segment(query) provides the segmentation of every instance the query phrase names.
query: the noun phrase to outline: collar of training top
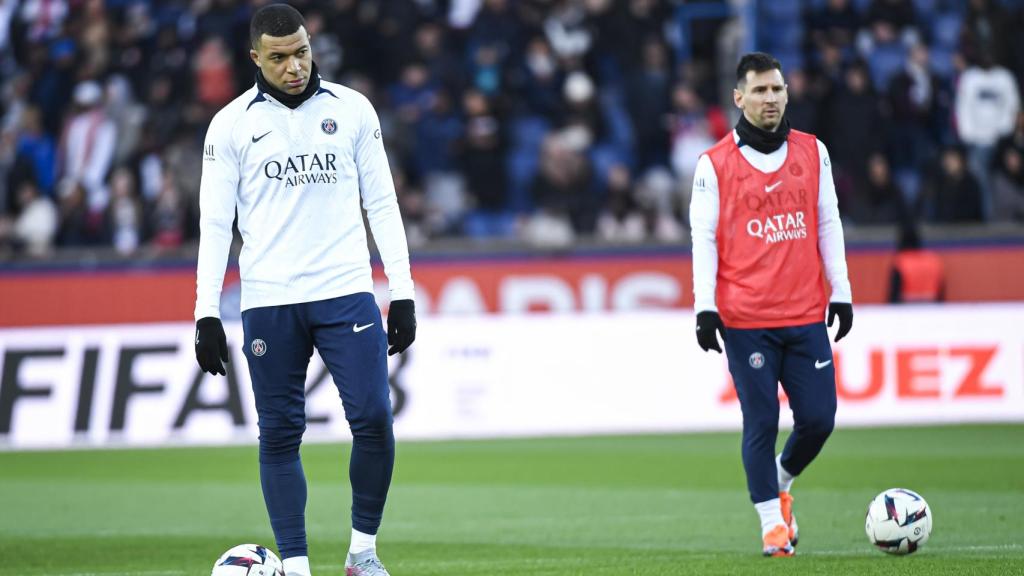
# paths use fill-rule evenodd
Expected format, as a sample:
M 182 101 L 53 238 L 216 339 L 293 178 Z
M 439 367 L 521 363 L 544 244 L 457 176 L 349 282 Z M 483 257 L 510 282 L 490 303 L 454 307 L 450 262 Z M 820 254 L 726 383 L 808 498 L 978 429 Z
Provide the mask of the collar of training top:
M 247 109 L 258 102 L 267 100 L 265 95 L 269 95 L 290 109 L 294 109 L 313 96 L 323 93 L 336 97 L 331 91 L 320 86 L 320 78 L 316 63 L 312 62 L 309 81 L 302 93 L 292 95 L 282 91 L 269 84 L 258 68 L 256 72 L 256 84 L 259 92 L 247 107 Z

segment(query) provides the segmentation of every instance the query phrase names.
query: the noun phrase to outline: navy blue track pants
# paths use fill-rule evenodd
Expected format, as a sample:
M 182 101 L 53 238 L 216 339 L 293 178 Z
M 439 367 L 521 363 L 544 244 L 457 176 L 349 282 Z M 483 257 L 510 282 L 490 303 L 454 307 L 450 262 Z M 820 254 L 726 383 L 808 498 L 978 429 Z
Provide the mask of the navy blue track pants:
M 756 503 L 777 498 L 779 490 L 775 461 L 775 454 L 780 408 L 777 384 L 781 383 L 793 412 L 794 428 L 782 453 L 781 464 L 790 473 L 797 476 L 817 456 L 833 429 L 836 407 L 835 371 L 830 343 L 824 322 L 800 326 L 765 329 L 727 329 L 725 346 L 729 367 L 743 412 L 742 456 L 751 500 Z
M 352 526 L 363 533 L 377 534 L 391 479 L 394 461 L 394 441 L 387 369 L 386 334 L 379 310 L 371 293 L 358 293 L 321 301 L 249 309 L 242 313 L 245 355 L 248 363 L 259 421 L 259 454 L 262 489 L 281 557 L 307 556 L 305 525 L 306 483 L 298 451 L 306 423 L 305 398 L 306 371 L 315 346 L 338 388 L 353 436 L 349 473 L 353 496 Z

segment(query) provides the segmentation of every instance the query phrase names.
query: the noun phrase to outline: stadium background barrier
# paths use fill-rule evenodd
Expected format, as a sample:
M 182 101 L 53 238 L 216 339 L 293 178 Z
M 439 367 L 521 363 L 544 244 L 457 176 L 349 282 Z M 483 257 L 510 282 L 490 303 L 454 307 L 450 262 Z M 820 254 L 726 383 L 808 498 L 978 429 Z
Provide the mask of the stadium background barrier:
M 417 259 L 414 263 L 418 309 L 423 314 L 513 313 L 543 311 L 585 311 L 687 308 L 693 306 L 691 261 L 688 249 L 660 251 L 619 252 L 554 256 L 549 254 L 465 256 Z M 11 270 L 0 275 L 0 326 L 23 326 L 191 321 L 195 295 L 195 262 L 132 268 L 101 267 L 97 269 Z M 1024 243 L 1001 245 L 958 245 L 939 249 L 947 275 L 946 298 L 948 302 L 1024 301 Z M 856 304 L 882 303 L 886 302 L 892 259 L 892 249 L 854 249 L 849 252 L 848 263 Z M 234 267 L 227 272 L 223 318 L 237 318 L 238 271 Z M 387 288 L 382 272 L 377 271 L 379 301 L 386 302 Z
M 722 355 L 701 353 L 692 338 L 692 312 L 678 311 L 562 313 L 554 323 L 548 315 L 424 316 L 418 339 L 410 354 L 391 360 L 397 436 L 405 439 L 639 433 L 737 429 L 742 421 Z M 202 375 L 195 366 L 191 322 L 157 324 L 0 328 L 0 445 L 5 449 L 245 443 L 256 442 L 257 429 L 238 322 L 227 323 L 232 360 L 227 378 Z M 838 426 L 858 426 L 1003 421 L 1024 423 L 1024 303 L 859 307 L 853 333 L 835 348 L 839 397 Z M 337 393 L 316 354 L 309 369 L 307 440 L 319 441 L 349 438 Z M 272 359 L 275 343 L 268 335 L 266 356 Z M 786 409 L 783 424 L 792 423 Z

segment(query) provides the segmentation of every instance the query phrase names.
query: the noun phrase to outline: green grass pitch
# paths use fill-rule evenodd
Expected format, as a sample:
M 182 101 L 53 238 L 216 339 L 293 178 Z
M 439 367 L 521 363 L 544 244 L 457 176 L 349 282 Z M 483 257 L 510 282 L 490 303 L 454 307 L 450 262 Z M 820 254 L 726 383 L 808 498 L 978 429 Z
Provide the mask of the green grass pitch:
M 818 460 L 793 486 L 802 537 L 796 559 L 761 559 L 758 523 L 745 491 L 737 433 L 622 437 L 399 443 L 395 479 L 377 548 L 394 576 L 415 576 L 763 574 L 937 575 L 1024 574 L 1024 425 L 838 430 Z M 255 447 L 16 453 L 0 452 L 0 575 L 47 576 L 127 575 L 150 576 L 205 575 L 220 552 L 235 544 L 251 541 L 274 545 L 259 490 Z M 303 455 L 310 486 L 307 520 L 313 570 L 319 576 L 340 576 L 348 539 L 347 445 L 305 445 Z M 935 518 L 932 539 L 917 555 L 891 558 L 871 548 L 863 532 L 863 517 L 868 501 L 882 489 L 899 486 L 918 490 L 929 501 Z

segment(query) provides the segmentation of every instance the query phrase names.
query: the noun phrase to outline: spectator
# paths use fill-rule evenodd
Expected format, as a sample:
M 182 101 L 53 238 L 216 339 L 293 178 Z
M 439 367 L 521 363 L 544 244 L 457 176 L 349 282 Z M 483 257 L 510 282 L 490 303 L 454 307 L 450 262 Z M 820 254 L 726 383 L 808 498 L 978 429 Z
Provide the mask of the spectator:
M 77 36 L 79 43 L 78 71 L 82 77 L 95 78 L 100 77 L 111 64 L 111 24 L 106 14 L 104 2 L 97 0 L 88 0 L 81 5 L 79 16 L 81 24 L 81 28 Z
M 27 67 L 31 82 L 29 90 L 29 99 L 41 109 L 45 128 L 50 135 L 60 133 L 70 105 L 74 105 L 73 96 L 74 84 L 79 72 L 77 65 L 77 44 L 73 39 L 65 37 L 54 40 L 51 44 L 32 44 L 27 47 L 28 57 Z
M 589 149 L 604 138 L 606 130 L 602 111 L 597 98 L 596 87 L 592 78 L 582 70 L 574 70 L 567 75 L 563 88 L 563 93 L 565 105 L 565 115 L 561 128 L 570 136 L 576 139 L 575 146 L 581 149 Z
M 605 206 L 598 218 L 596 230 L 598 238 L 605 241 L 617 243 L 634 243 L 643 241 L 646 237 L 646 223 L 645 218 L 636 200 L 632 186 L 632 180 L 628 168 L 620 163 L 611 167 L 607 176 L 607 185 Z
M 462 101 L 466 127 L 462 149 L 461 165 L 466 178 L 466 185 L 477 209 L 492 214 L 502 211 L 505 207 L 506 191 L 506 173 L 504 159 L 505 146 L 503 124 L 486 97 L 478 90 L 469 90 L 465 94 Z
M 655 165 L 667 165 L 669 137 L 666 120 L 669 114 L 671 81 L 669 72 L 670 64 L 666 47 L 655 37 L 644 43 L 641 66 L 627 79 L 626 86 L 627 105 L 633 128 L 636 152 L 636 168 L 642 170 Z
M 135 252 L 141 242 L 143 219 L 141 204 L 137 193 L 134 175 L 126 167 L 120 167 L 113 172 L 111 179 L 111 199 L 107 221 L 111 242 L 115 250 L 122 255 L 129 255 Z
M 504 63 L 509 49 L 498 42 L 486 42 L 479 45 L 473 50 L 469 74 L 471 85 L 493 101 L 502 94 L 505 82 Z
M 928 220 L 939 223 L 974 223 L 983 221 L 981 189 L 978 182 L 972 173 L 966 168 L 963 154 L 959 148 L 951 147 L 943 151 L 939 164 L 932 174 L 929 182 L 921 198 L 923 213 Z
M 872 0 L 867 12 L 866 20 L 873 41 L 882 44 L 889 43 L 912 30 L 916 22 L 915 9 L 912 0 Z
M 789 70 L 787 74 L 787 85 L 788 101 L 785 114 L 793 129 L 811 133 L 818 133 L 820 102 L 810 93 L 807 76 L 802 69 L 795 68 Z
M 35 257 L 45 256 L 50 252 L 57 231 L 58 219 L 57 211 L 51 200 L 41 194 L 37 186 L 31 181 L 26 181 L 20 184 L 16 194 L 19 214 L 13 225 L 13 239 L 16 245 L 24 250 L 26 254 Z
M 728 132 L 724 118 L 718 107 L 707 107 L 690 85 L 680 83 L 675 86 L 672 93 L 671 138 L 671 167 L 685 189 L 692 181 L 698 158 L 719 139 Z
M 917 44 L 911 48 L 910 57 L 901 71 L 894 76 L 889 87 L 888 98 L 892 122 L 888 129 L 890 158 L 895 169 L 917 169 L 925 165 L 932 157 L 941 132 L 937 125 L 937 118 L 940 108 L 940 99 L 946 96 L 940 79 L 930 68 L 928 48 L 922 44 Z
M 109 78 L 106 87 L 106 95 L 107 113 L 115 125 L 118 137 L 112 161 L 116 164 L 122 164 L 130 161 L 137 153 L 141 143 L 142 133 L 147 114 L 146 108 L 136 102 L 131 85 L 124 76 L 118 75 Z
M 182 119 L 183 111 L 180 101 L 174 97 L 174 86 L 172 76 L 161 75 L 155 77 L 148 87 L 146 98 L 146 116 L 141 137 L 141 147 L 148 152 L 164 148 L 171 140 L 177 131 Z
M 433 231 L 434 226 L 430 221 L 425 195 L 419 190 L 410 186 L 402 172 L 393 170 L 393 176 L 396 192 L 409 245 L 419 247 L 425 245 L 430 238 L 434 236 Z
M 77 247 L 98 245 L 103 239 L 103 213 L 91 212 L 87 206 L 87 193 L 83 184 L 77 181 L 65 179 L 58 184 L 59 208 L 59 223 L 57 235 L 57 245 L 65 247 Z
M 220 37 L 210 37 L 203 41 L 196 54 L 194 61 L 195 74 L 194 79 L 197 101 L 201 104 L 211 109 L 218 109 L 232 100 L 238 92 L 234 83 L 233 67 L 230 53 Z
M 968 160 L 971 171 L 981 187 L 983 220 L 992 216 L 990 173 L 995 147 L 999 139 L 1013 131 L 1020 106 L 1018 88 L 1012 75 L 1004 68 L 994 64 L 988 53 L 980 55 L 977 64 L 968 68 L 959 79 L 955 104 L 957 124 L 960 137 L 967 148 Z
M 889 303 L 914 303 L 939 302 L 944 300 L 945 285 L 944 278 L 944 266 L 940 257 L 934 251 L 923 248 L 916 224 L 911 218 L 904 218 L 901 223 L 899 240 L 890 275 Z
M 1001 66 L 1009 66 L 1011 59 L 1009 39 L 1012 33 L 1012 20 L 997 1 L 989 0 L 969 0 L 963 27 L 962 50 L 969 59 L 978 60 L 984 55 L 988 55 L 995 63 Z
M 810 55 L 814 56 L 828 46 L 835 46 L 846 47 L 852 44 L 860 27 L 861 19 L 857 11 L 849 0 L 829 0 L 820 9 L 808 11 L 804 18 L 807 33 L 806 37 L 810 40 Z
M 1004 137 L 998 142 L 997 147 L 1001 154 L 1005 149 L 1010 148 L 1016 149 L 1020 153 L 1024 154 L 1024 110 L 1021 110 L 1017 116 L 1014 129 L 1010 134 Z
M 153 202 L 149 205 L 146 216 L 146 227 L 149 233 L 151 243 L 159 249 L 169 249 L 179 247 L 185 239 L 189 215 L 189 211 L 175 180 L 169 173 L 163 173 L 160 190 Z
M 594 39 L 583 3 L 563 0 L 555 3 L 552 9 L 544 20 L 543 27 L 549 43 L 560 59 L 567 62 L 581 62 L 586 54 L 590 49 Z
M 314 10 L 308 10 L 305 15 L 305 26 L 310 39 L 310 46 L 312 53 L 316 55 L 317 69 L 324 78 L 338 78 L 343 56 L 340 42 L 332 29 L 326 27 L 324 13 Z
M 178 29 L 171 25 L 163 25 L 157 32 L 153 54 L 149 57 L 148 72 L 139 84 L 135 85 L 136 93 L 143 94 L 150 94 L 149 85 L 163 78 L 168 80 L 172 89 L 169 98 L 179 103 L 191 94 L 184 89 L 191 85 L 189 53 L 184 43 L 178 34 Z M 250 67 L 249 75 L 250 81 L 254 77 Z
M 57 36 L 61 31 L 64 21 L 69 15 L 69 6 L 66 0 L 27 0 L 21 4 L 20 21 L 26 28 L 25 32 L 27 39 L 31 42 L 43 42 Z
M 843 84 L 828 101 L 828 108 L 825 118 L 823 140 L 828 146 L 834 166 L 834 175 L 841 210 L 845 208 L 844 201 L 848 201 L 865 182 L 867 169 L 866 158 L 880 150 L 883 137 L 883 127 L 878 101 L 872 89 L 867 69 L 863 63 L 858 62 L 850 66 L 845 73 Z
M 531 191 L 537 211 L 532 220 L 532 227 L 528 239 L 544 245 L 552 244 L 557 245 L 574 237 L 573 231 L 589 232 L 593 230 L 596 216 L 595 211 L 591 166 L 577 137 L 565 130 L 550 135 L 543 144 L 540 169 L 534 181 Z
M 993 212 L 995 221 L 1008 221 L 1024 225 L 1024 154 L 1019 149 L 1012 147 L 1006 147 L 1001 154 L 999 163 L 993 179 Z
M 521 25 L 519 20 L 514 13 L 511 0 L 483 0 L 482 4 L 474 19 L 469 32 L 468 47 L 470 54 L 481 44 L 494 44 L 502 50 L 509 50 L 520 44 Z
M 666 168 L 653 168 L 645 173 L 639 181 L 636 192 L 637 200 L 644 215 L 646 236 L 656 241 L 666 243 L 680 243 L 688 233 L 676 215 L 682 214 L 682 220 L 688 221 L 688 211 L 691 187 L 680 185 Z
M 42 195 L 52 198 L 54 194 L 54 188 L 56 172 L 56 149 L 53 139 L 44 131 L 39 109 L 34 106 L 28 106 L 22 116 L 22 127 L 17 142 L 15 165 L 25 167 L 27 172 L 26 176 L 34 182 Z
M 95 81 L 86 81 L 77 85 L 74 91 L 75 110 L 64 130 L 59 148 L 61 172 L 62 177 L 80 181 L 85 188 L 87 206 L 90 211 L 103 212 L 109 201 L 109 193 L 105 182 L 114 154 L 117 136 L 116 127 L 102 107 L 103 91 Z
M 447 47 L 447 38 L 444 28 L 434 22 L 427 21 L 419 25 L 415 32 L 415 53 L 427 69 L 431 78 L 450 93 L 459 93 L 466 88 L 461 73 L 462 64 Z
M 524 62 L 515 73 L 513 81 L 518 94 L 519 112 L 525 115 L 534 115 L 542 117 L 553 124 L 560 124 L 565 107 L 562 97 L 562 89 L 563 75 L 549 45 L 542 36 L 534 36 L 527 44 Z
M 898 187 L 894 184 L 886 157 L 880 153 L 874 153 L 868 161 L 867 181 L 862 193 L 856 194 L 848 202 L 848 214 L 854 222 L 861 224 L 880 224 L 896 222 L 903 212 L 903 197 Z

